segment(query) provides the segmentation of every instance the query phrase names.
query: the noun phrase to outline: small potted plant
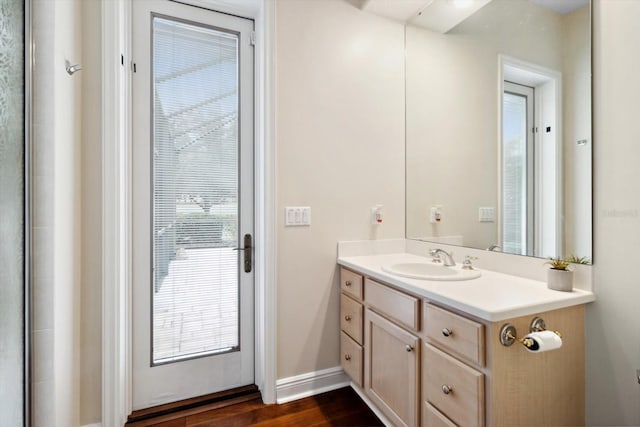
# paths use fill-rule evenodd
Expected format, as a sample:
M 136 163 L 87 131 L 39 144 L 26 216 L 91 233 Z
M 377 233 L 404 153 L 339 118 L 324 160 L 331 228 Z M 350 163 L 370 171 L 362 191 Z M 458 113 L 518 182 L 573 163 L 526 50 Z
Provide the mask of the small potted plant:
M 551 267 L 548 271 L 548 277 L 547 284 L 549 289 L 568 292 L 572 291 L 573 285 L 573 271 L 568 268 L 570 263 L 570 262 L 564 259 L 558 257 L 556 258 L 551 258 L 545 263 L 550 265 Z

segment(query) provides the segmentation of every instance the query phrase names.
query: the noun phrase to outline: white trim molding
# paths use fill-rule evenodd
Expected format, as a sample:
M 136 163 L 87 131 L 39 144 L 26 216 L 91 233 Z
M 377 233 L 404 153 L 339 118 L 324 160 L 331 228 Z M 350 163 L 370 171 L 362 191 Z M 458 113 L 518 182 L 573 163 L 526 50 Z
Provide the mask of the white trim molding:
M 261 392 L 263 401 L 268 404 L 276 401 L 276 257 L 276 215 L 275 190 L 276 186 L 275 151 L 275 6 L 273 1 L 263 0 L 256 22 L 256 46 L 255 53 L 256 75 L 255 88 L 256 94 L 255 189 L 255 233 L 256 237 L 255 316 L 255 381 Z
M 277 380 L 276 384 L 277 396 L 277 403 L 280 404 L 326 392 L 351 385 L 351 381 L 340 366 L 316 371 Z
M 102 427 L 102 424 L 100 423 L 94 423 L 90 424 L 83 425 L 80 427 Z
M 125 0 L 102 1 L 102 106 L 103 110 L 102 127 L 102 277 L 102 424 L 109 427 L 124 425 L 131 408 L 130 357 L 130 298 L 129 294 L 130 272 L 130 229 L 129 225 L 130 211 L 130 164 L 129 111 L 130 75 L 128 71 L 129 50 L 127 46 L 130 39 L 130 3 Z

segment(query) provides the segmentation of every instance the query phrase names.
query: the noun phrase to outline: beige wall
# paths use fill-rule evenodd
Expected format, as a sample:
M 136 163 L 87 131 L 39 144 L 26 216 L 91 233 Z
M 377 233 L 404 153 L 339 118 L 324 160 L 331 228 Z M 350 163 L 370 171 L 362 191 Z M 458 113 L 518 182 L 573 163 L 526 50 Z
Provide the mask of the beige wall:
M 632 266 L 640 256 L 640 194 L 638 190 L 640 179 L 640 145 L 638 141 L 638 101 L 640 97 L 640 82 L 637 77 L 640 66 L 640 30 L 638 26 L 640 15 L 640 2 L 624 0 L 596 0 L 594 4 L 594 159 L 595 172 L 594 189 L 595 198 L 594 221 L 594 284 L 597 301 L 587 306 L 586 338 L 587 388 L 587 424 L 595 426 L 640 426 L 640 385 L 635 378 L 636 369 L 640 368 L 640 319 L 639 312 L 640 290 L 637 273 Z
M 563 37 L 562 49 L 563 53 L 563 119 L 564 209 L 565 217 L 564 226 L 565 254 L 574 254 L 578 256 L 586 256 L 592 253 L 592 234 L 586 231 L 592 229 L 592 144 L 591 73 L 590 8 L 588 5 L 562 16 Z M 578 140 L 587 140 L 587 145 L 577 145 Z
M 55 426 L 71 426 L 79 424 L 80 398 L 79 375 L 80 358 L 79 343 L 80 316 L 79 304 L 81 260 L 80 239 L 80 211 L 81 205 L 80 184 L 81 126 L 82 122 L 81 79 L 80 75 L 69 76 L 64 68 L 65 60 L 82 63 L 81 39 L 75 35 L 82 33 L 81 4 L 80 0 L 57 0 L 55 4 L 54 93 L 54 124 L 53 132 L 55 140 L 54 165 L 55 198 L 53 212 L 54 220 L 53 254 L 54 260 L 54 361 L 55 383 L 54 394 L 56 398 Z
M 81 225 L 82 229 L 81 306 L 80 342 L 82 357 L 80 363 L 81 382 L 80 417 L 82 425 L 101 421 L 101 309 L 102 300 L 101 295 L 101 238 L 102 188 L 101 175 L 102 171 L 101 126 L 101 50 L 95 47 L 101 45 L 101 2 L 91 1 L 82 1 L 83 37 L 82 35 L 83 70 L 80 74 L 82 81 L 82 102 L 83 106 L 81 188 L 82 196 L 82 210 Z
M 340 0 L 282 0 L 277 2 L 276 21 L 276 103 L 277 207 L 277 378 L 283 378 L 339 365 L 339 293 L 336 263 L 336 245 L 338 240 L 400 237 L 404 235 L 404 85 L 403 26 L 364 12 Z M 284 206 L 310 206 L 312 210 L 312 226 L 284 228 Z M 385 220 L 376 232 L 370 224 L 370 206 L 383 203 Z

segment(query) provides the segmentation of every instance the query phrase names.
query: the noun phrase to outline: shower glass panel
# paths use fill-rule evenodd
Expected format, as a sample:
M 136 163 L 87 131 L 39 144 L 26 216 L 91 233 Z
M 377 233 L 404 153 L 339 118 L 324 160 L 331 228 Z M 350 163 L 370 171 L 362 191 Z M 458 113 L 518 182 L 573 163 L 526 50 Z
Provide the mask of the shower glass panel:
M 23 0 L 0 0 L 0 273 L 0 425 L 20 426 L 25 424 L 25 400 L 24 396 L 25 382 L 25 304 L 25 115 L 24 111 L 25 87 L 25 33 L 24 29 L 25 7 Z

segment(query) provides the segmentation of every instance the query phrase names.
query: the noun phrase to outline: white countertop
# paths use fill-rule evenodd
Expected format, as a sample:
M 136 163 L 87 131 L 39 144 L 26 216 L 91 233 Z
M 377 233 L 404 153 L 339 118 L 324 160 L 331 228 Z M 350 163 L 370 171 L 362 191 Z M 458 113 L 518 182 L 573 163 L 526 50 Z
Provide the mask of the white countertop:
M 596 296 L 591 292 L 575 288 L 571 293 L 549 290 L 544 282 L 481 269 L 481 278 L 461 281 L 435 281 L 405 278 L 382 271 L 381 266 L 402 262 L 430 262 L 430 258 L 407 253 L 392 253 L 360 256 L 339 256 L 338 264 L 360 272 L 367 276 L 387 283 L 409 292 L 491 322 L 578 305 L 594 301 Z

